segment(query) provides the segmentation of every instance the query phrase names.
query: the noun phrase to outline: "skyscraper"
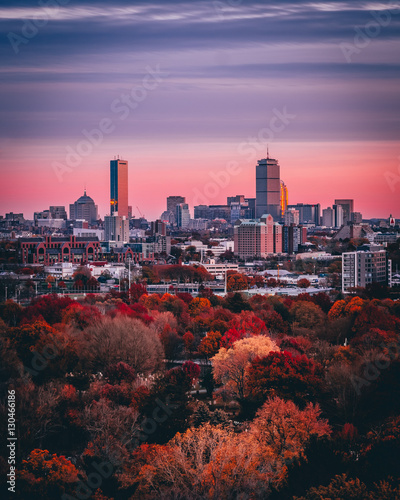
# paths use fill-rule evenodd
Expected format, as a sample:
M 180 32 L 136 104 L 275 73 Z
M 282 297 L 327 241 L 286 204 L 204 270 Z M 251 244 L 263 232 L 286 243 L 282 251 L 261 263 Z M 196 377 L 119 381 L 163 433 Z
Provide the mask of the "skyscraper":
M 179 196 L 171 196 L 167 197 L 167 211 L 171 213 L 172 215 L 169 220 L 172 224 L 176 224 L 176 215 L 177 205 L 186 203 L 186 201 L 185 197 Z
M 129 217 L 128 204 L 128 162 L 120 159 L 110 160 L 110 206 L 111 216 L 117 214 L 121 216 Z
M 256 169 L 256 218 L 260 218 L 265 214 L 270 214 L 277 222 L 281 217 L 281 197 L 280 174 L 280 167 L 276 159 L 270 159 L 267 152 L 267 158 L 259 160 Z
M 343 224 L 347 224 L 347 222 L 350 222 L 352 218 L 352 214 L 354 211 L 354 200 L 352 199 L 335 199 L 335 205 L 339 205 L 342 206 L 343 212 Z
M 188 204 L 184 203 L 179 203 L 181 204 L 176 205 L 176 223 L 178 228 L 184 229 L 188 227 L 190 222 L 190 215 L 189 208 Z

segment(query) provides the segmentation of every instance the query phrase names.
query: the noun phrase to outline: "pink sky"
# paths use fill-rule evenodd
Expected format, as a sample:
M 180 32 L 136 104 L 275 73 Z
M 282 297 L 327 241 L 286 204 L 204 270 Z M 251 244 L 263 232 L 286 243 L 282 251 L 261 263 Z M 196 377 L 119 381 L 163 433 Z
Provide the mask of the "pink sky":
M 335 198 L 354 198 L 355 210 L 361 212 L 365 218 L 394 216 L 400 219 L 400 206 L 399 199 L 400 183 L 389 185 L 384 173 L 399 174 L 398 144 L 394 142 L 300 143 L 276 143 L 270 145 L 270 157 L 277 158 L 281 166 L 281 177 L 289 188 L 289 203 L 320 203 L 322 209 L 333 204 Z M 134 214 L 138 216 L 137 205 L 149 220 L 157 218 L 166 207 L 166 197 L 170 195 L 185 195 L 193 216 L 193 203 L 224 204 L 227 196 L 242 194 L 251 197 L 255 195 L 255 162 L 237 153 L 238 143 L 200 143 L 170 144 L 157 143 L 157 148 L 147 142 L 133 147 L 122 143 L 115 147 L 115 152 L 129 161 L 129 203 L 133 206 Z M 66 173 L 60 183 L 52 168 L 51 148 L 44 149 L 35 142 L 18 148 L 15 155 L 5 157 L 0 192 L 0 213 L 22 211 L 28 219 L 33 216 L 33 211 L 45 210 L 51 205 L 63 205 L 67 207 L 81 195 L 86 184 L 87 192 L 99 206 L 100 215 L 104 217 L 109 209 L 109 159 L 113 157 L 111 150 L 103 149 L 96 151 L 71 173 Z M 258 159 L 266 156 L 262 154 L 264 145 L 256 144 L 254 148 Z M 235 162 L 229 174 L 226 167 Z M 223 186 L 218 186 L 217 178 Z

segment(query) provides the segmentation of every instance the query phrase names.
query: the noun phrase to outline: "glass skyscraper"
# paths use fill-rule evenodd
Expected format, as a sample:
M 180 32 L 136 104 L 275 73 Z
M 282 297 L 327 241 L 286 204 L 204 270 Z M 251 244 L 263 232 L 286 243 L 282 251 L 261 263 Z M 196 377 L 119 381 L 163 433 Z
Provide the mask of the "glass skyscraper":
M 116 215 L 128 217 L 128 161 L 118 159 L 110 161 L 110 209 L 111 215 Z

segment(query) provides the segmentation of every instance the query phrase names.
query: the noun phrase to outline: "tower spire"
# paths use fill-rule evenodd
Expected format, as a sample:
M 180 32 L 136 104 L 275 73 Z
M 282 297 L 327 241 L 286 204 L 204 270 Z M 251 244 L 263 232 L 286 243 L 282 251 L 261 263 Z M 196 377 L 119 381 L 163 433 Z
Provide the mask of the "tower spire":
M 269 159 L 269 145 L 267 145 L 267 159 Z

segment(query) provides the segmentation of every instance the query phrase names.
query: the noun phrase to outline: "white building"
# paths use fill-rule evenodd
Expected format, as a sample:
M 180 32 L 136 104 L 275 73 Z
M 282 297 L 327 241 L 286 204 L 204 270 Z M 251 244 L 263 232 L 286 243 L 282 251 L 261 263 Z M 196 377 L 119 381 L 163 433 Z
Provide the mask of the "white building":
M 370 245 L 365 245 L 365 249 L 353 252 L 347 252 L 342 254 L 342 293 L 348 293 L 350 288 L 361 287 L 365 288 L 367 285 L 375 282 L 391 286 L 391 260 L 388 260 L 386 251 L 382 247 Z

